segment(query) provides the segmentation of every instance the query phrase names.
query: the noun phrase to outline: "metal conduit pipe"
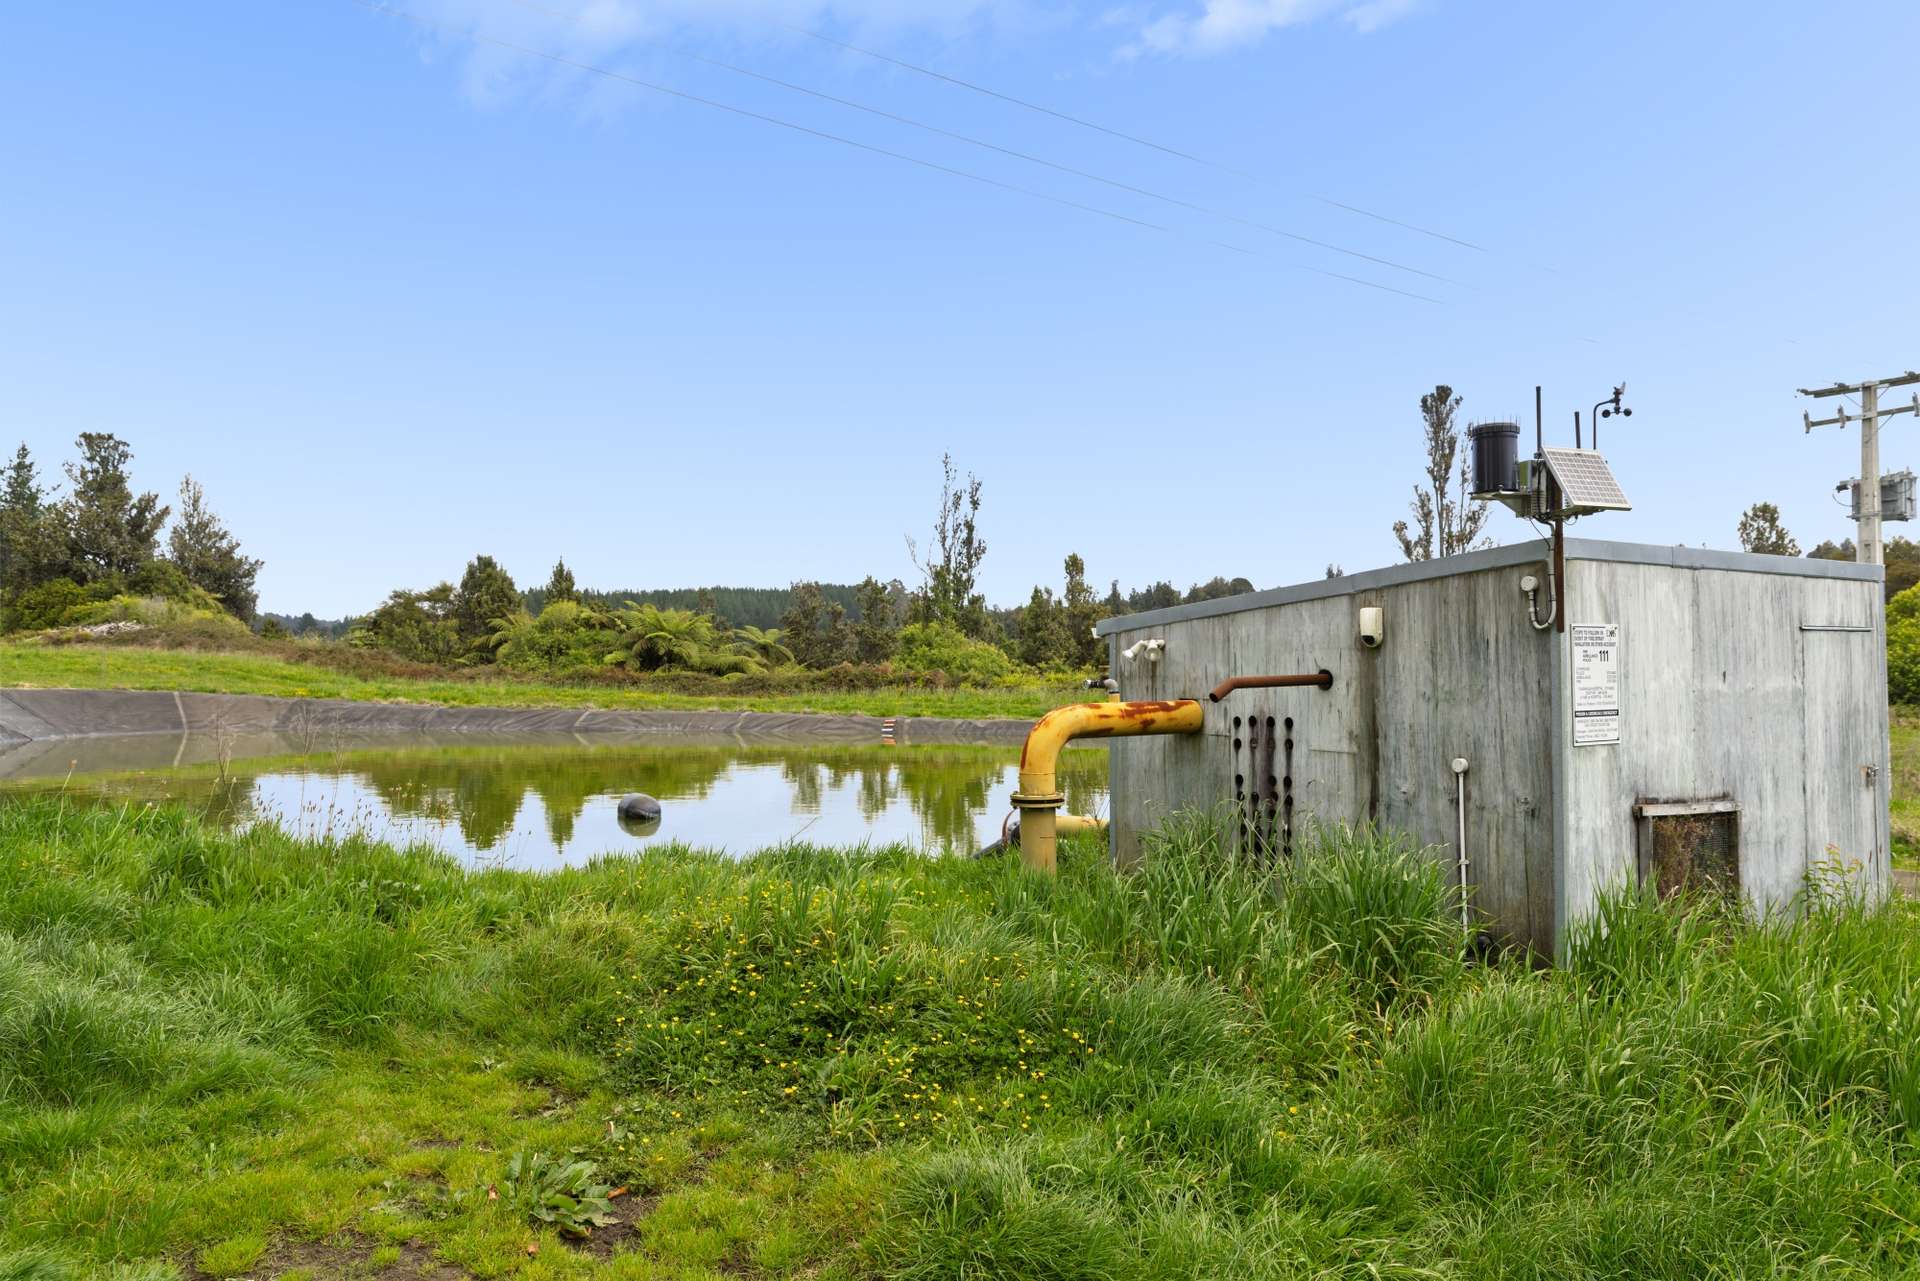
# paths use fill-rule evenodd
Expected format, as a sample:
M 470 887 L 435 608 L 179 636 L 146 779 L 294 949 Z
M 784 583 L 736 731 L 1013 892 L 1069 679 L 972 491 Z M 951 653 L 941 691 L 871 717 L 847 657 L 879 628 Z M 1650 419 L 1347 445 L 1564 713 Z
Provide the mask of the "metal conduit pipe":
M 1469 875 L 1470 865 L 1467 842 L 1466 777 L 1470 764 L 1465 757 L 1451 760 L 1451 767 L 1456 777 L 1458 838 L 1457 851 L 1461 927 L 1464 935 L 1471 935 Z
M 1074 739 L 1150 735 L 1199 733 L 1205 720 L 1202 706 L 1194 700 L 1159 701 L 1084 703 L 1058 708 L 1041 718 L 1030 732 L 1023 747 L 1019 770 L 1019 785 L 1011 800 L 1021 817 L 1021 845 L 1023 861 L 1028 867 L 1051 874 L 1056 870 L 1057 842 L 1065 799 L 1058 786 L 1057 769 L 1060 752 Z
M 1218 684 L 1208 695 L 1212 702 L 1217 703 L 1236 690 L 1258 688 L 1315 687 L 1323 690 L 1331 688 L 1334 679 L 1332 673 L 1324 669 L 1316 673 L 1308 674 L 1240 676 L 1231 677 Z

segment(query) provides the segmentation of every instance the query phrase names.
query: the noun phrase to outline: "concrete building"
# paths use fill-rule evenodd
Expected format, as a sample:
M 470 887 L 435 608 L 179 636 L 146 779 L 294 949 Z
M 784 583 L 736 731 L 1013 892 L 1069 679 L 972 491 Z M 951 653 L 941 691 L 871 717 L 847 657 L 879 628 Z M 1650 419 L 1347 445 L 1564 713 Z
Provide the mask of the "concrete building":
M 1142 835 L 1173 810 L 1230 806 L 1243 838 L 1285 859 L 1308 821 L 1375 824 L 1408 833 L 1458 874 L 1461 847 L 1458 796 L 1464 780 L 1466 873 L 1474 907 L 1495 933 L 1548 955 L 1606 887 L 1628 883 L 1732 882 L 1760 909 L 1790 905 L 1810 868 L 1838 858 L 1869 893 L 1884 894 L 1889 874 L 1889 747 L 1881 568 L 1847 563 L 1571 539 L 1565 544 L 1565 631 L 1554 628 L 1546 544 L 1533 542 L 1108 620 L 1100 626 L 1125 700 L 1200 698 L 1229 676 L 1329 672 L 1330 687 L 1240 689 L 1207 706 L 1201 734 L 1116 740 L 1112 746 L 1112 848 L 1123 862 L 1140 856 Z

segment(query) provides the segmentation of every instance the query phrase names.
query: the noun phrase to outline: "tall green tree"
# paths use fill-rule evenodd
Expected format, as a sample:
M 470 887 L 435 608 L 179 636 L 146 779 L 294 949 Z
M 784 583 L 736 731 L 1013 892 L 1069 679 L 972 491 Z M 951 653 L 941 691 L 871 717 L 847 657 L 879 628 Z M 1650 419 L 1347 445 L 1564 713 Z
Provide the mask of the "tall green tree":
M 811 668 L 828 668 L 851 660 L 855 650 L 855 638 L 843 605 L 825 598 L 817 582 L 794 583 L 788 609 L 782 616 L 780 627 L 783 642 L 799 664 Z
M 495 619 L 509 618 L 522 608 L 521 595 L 510 574 L 490 556 L 478 555 L 468 564 L 453 599 L 452 618 L 462 643 L 470 650 L 492 636 L 492 624 Z
M 1444 383 L 1419 399 L 1425 456 L 1425 487 L 1416 485 L 1411 507 L 1415 520 L 1411 527 L 1407 521 L 1397 521 L 1392 530 L 1407 561 L 1425 561 L 1474 549 L 1489 516 L 1488 503 L 1472 501 L 1468 461 L 1459 449 L 1460 439 L 1454 420 L 1463 399 Z M 1457 479 L 1454 464 L 1459 459 Z
M 253 620 L 257 604 L 256 580 L 262 561 L 242 555 L 238 541 L 207 506 L 202 487 L 189 475 L 183 480 L 180 490 L 180 508 L 168 537 L 169 558 L 192 583 L 216 597 L 229 612 L 249 623 Z
M 1050 589 L 1036 585 L 1020 617 L 1016 651 L 1021 661 L 1036 667 L 1051 667 L 1071 662 L 1071 639 L 1067 634 L 1062 610 Z
M 1067 641 L 1065 661 L 1076 667 L 1097 666 L 1102 659 L 1104 647 L 1093 635 L 1093 627 L 1106 615 L 1087 581 L 1084 562 L 1079 555 L 1069 553 L 1064 562 L 1064 588 L 1060 604 L 1062 625 Z
M 0 479 L 0 591 L 12 595 L 59 576 L 65 563 L 64 537 L 27 446 L 22 443 Z
M 455 662 L 472 647 L 463 641 L 454 617 L 455 587 L 445 581 L 423 592 L 396 590 L 366 618 L 365 631 L 377 647 L 415 662 L 442 665 Z
M 81 433 L 76 442 L 81 458 L 65 467 L 71 490 L 62 507 L 74 573 L 84 581 L 130 575 L 157 558 L 158 537 L 170 511 L 154 493 L 134 494 L 128 469 L 133 454 L 128 444 L 108 433 Z
M 1743 550 L 1750 553 L 1798 557 L 1801 553 L 1800 545 L 1785 528 L 1776 504 L 1759 502 L 1749 507 L 1741 516 L 1738 528 L 1738 536 Z
M 858 620 L 853 624 L 854 656 L 857 661 L 871 665 L 891 661 L 897 648 L 899 623 L 895 613 L 891 585 L 879 582 L 874 576 L 868 576 L 857 588 Z
M 556 562 L 544 591 L 544 604 L 559 601 L 578 603 L 580 599 L 574 576 L 562 558 Z
M 978 571 L 988 547 L 977 526 L 982 499 L 980 480 L 970 472 L 962 485 L 950 454 L 942 454 L 943 483 L 932 538 L 923 555 L 913 537 L 907 539 L 909 555 L 924 579 L 915 601 L 912 622 L 944 622 L 975 638 L 985 638 L 990 628 L 984 597 L 976 590 Z

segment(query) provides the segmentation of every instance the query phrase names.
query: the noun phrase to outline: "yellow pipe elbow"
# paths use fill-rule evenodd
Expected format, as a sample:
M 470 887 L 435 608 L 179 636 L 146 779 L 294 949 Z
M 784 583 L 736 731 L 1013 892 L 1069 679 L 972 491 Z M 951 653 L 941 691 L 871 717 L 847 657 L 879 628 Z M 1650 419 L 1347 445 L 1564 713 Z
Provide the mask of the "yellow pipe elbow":
M 1022 852 L 1028 866 L 1050 872 L 1055 868 L 1057 839 L 1064 800 L 1058 786 L 1059 753 L 1074 739 L 1197 733 L 1204 727 L 1204 708 L 1195 700 L 1079 703 L 1055 709 L 1035 724 L 1023 747 L 1019 771 L 1019 788 L 1012 801 L 1022 813 Z

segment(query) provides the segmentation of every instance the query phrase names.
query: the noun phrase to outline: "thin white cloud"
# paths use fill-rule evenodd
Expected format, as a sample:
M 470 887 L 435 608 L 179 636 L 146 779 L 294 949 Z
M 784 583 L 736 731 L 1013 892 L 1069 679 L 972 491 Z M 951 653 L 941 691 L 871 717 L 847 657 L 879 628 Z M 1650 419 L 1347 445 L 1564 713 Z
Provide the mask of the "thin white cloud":
M 639 41 L 680 33 L 721 31 L 760 36 L 792 27 L 868 31 L 892 29 L 952 30 L 974 22 L 1015 20 L 1028 6 L 1026 0 L 412 0 L 396 0 L 394 5 L 447 24 L 500 37 L 542 35 L 580 47 L 619 48 Z
M 1175 55 L 1208 55 L 1251 44 L 1280 29 L 1327 19 L 1341 20 L 1362 33 L 1372 32 L 1406 15 L 1417 7 L 1421 0 L 1203 0 L 1200 10 L 1163 15 L 1142 24 L 1135 42 L 1122 50 L 1123 57 L 1152 53 Z
M 1049 20 L 1047 0 L 387 0 L 394 8 L 422 18 L 436 31 L 431 40 L 454 48 L 463 33 L 480 39 L 464 51 L 466 92 L 477 102 L 486 102 L 528 91 L 545 93 L 559 84 L 579 84 L 579 76 L 534 63 L 493 41 L 539 50 L 582 62 L 645 54 L 649 48 L 680 40 L 716 37 L 740 41 L 806 41 L 795 28 L 845 34 L 854 42 L 869 43 L 899 32 L 928 31 L 950 36 L 987 31 L 1017 33 Z M 608 92 L 601 87 L 587 89 L 590 101 Z

